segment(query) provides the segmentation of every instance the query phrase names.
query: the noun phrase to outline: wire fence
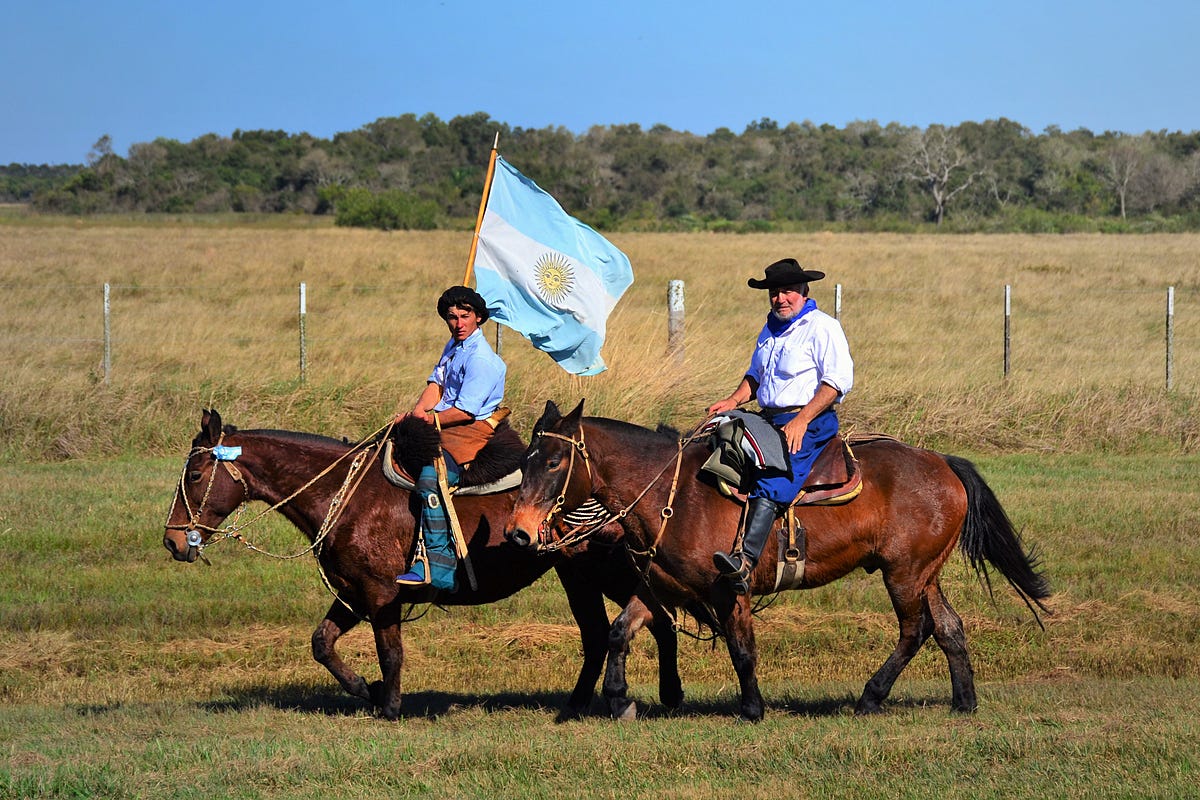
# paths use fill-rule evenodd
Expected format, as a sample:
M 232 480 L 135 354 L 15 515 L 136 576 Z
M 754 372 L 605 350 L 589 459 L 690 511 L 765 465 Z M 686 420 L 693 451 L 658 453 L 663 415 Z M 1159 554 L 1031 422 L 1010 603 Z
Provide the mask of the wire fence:
M 314 286 L 302 281 L 290 287 L 116 284 L 93 285 L 42 283 L 0 285 L 0 363 L 7 372 L 37 370 L 49 375 L 83 371 L 97 382 L 112 383 L 134 373 L 205 380 L 241 375 L 254 379 L 307 382 L 313 373 L 332 380 L 351 379 L 373 364 L 397 370 L 400 381 L 423 373 L 445 334 L 434 327 L 414 336 L 404 324 L 413 306 L 400 286 L 347 283 Z M 1200 316 L 1196 312 L 1197 291 L 1166 286 L 1111 293 L 1098 289 L 1068 298 L 1006 284 L 982 293 L 977 287 L 862 287 L 838 284 L 820 303 L 845 326 L 861 372 L 937 370 L 976 379 L 1057 376 L 1057 382 L 1132 383 L 1193 392 L 1200 377 Z M 727 330 L 733 321 L 700 308 L 688 312 L 684 281 L 671 281 L 656 302 L 622 310 L 626 321 L 635 314 L 663 315 L 663 359 L 709 359 L 712 329 Z M 525 344 L 511 332 L 497 346 L 514 347 Z M 761 324 L 760 308 L 749 315 L 739 326 Z M 619 339 L 610 328 L 609 347 Z

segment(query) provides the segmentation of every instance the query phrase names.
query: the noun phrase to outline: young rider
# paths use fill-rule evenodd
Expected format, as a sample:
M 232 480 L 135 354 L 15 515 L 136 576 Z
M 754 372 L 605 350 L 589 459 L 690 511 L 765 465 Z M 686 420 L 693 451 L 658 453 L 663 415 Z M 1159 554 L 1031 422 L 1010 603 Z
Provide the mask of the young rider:
M 436 425 L 440 430 L 449 484 L 456 483 L 461 471 L 489 439 L 499 421 L 494 417 L 503 399 L 506 365 L 488 344 L 480 328 L 487 321 L 489 313 L 484 298 L 467 286 L 452 286 L 438 299 L 437 310 L 449 330 L 450 338 L 411 411 L 396 416 L 397 423 L 408 416 L 414 416 Z M 453 588 L 454 550 L 447 534 L 445 512 L 439 507 L 436 469 L 431 465 L 422 469 L 416 485 L 423 501 L 422 524 L 433 575 L 426 574 L 425 565 L 418 558 L 410 571 L 396 577 L 397 583 L 415 585 L 428 583 L 432 579 L 436 588 Z

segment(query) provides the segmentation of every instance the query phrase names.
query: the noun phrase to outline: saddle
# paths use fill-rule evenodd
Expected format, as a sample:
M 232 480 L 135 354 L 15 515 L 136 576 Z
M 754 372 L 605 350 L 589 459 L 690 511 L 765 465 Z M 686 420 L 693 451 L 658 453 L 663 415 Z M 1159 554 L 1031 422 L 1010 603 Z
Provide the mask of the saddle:
M 847 441 L 837 434 L 820 452 L 801 491 L 783 515 L 777 538 L 778 546 L 774 591 L 798 588 L 802 585 L 804 576 L 807 530 L 794 512 L 797 505 L 839 505 L 848 503 L 861 493 L 863 486 L 860 466 Z M 721 477 L 717 477 L 717 487 L 725 494 L 744 505 L 747 495 Z
M 495 432 L 462 470 L 459 485 L 452 488 L 455 495 L 483 495 L 507 491 L 521 485 L 522 475 L 519 465 L 526 448 L 519 435 L 504 421 L 495 426 Z M 433 462 L 441 447 L 440 437 L 433 426 L 416 419 L 407 419 L 399 425 L 391 438 L 384 441 L 380 459 L 385 477 L 391 484 L 408 491 L 414 491 L 416 484 L 415 476 L 423 466 Z M 396 444 L 400 444 L 400 459 L 396 455 Z
M 850 502 L 862 492 L 862 476 L 858 461 L 846 440 L 837 435 L 827 443 L 818 456 L 805 484 L 792 505 L 838 505 Z M 747 498 L 746 493 L 723 478 L 717 478 L 717 487 L 724 494 L 743 504 Z

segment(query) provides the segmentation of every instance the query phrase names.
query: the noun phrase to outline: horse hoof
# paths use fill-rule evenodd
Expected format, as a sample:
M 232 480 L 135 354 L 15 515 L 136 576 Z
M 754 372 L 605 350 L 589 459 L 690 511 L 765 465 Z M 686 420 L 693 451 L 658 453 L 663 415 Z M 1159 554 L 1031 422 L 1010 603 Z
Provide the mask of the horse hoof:
M 875 715 L 883 713 L 883 709 L 881 705 L 877 703 L 871 703 L 860 700 L 856 706 L 854 712 L 855 716 L 864 716 Z
M 763 720 L 764 714 L 763 709 L 751 710 L 742 709 L 741 717 L 744 721 L 757 724 Z
M 620 722 L 631 722 L 637 719 L 637 707 L 635 702 L 625 699 L 615 699 L 611 701 L 610 707 L 612 718 Z
M 684 700 L 684 692 L 681 690 L 677 692 L 664 693 L 659 697 L 666 708 L 672 711 L 677 711 L 682 707 Z
M 360 676 L 352 684 L 348 691 L 350 695 L 370 703 L 374 702 L 370 688 L 365 679 Z

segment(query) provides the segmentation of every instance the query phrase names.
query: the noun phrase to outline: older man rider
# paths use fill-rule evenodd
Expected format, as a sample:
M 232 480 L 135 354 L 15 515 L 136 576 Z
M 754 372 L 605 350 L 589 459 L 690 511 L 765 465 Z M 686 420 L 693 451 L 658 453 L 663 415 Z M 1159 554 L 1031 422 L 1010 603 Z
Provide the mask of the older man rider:
M 759 476 L 749 496 L 744 539 L 740 553 L 715 552 L 712 561 L 737 594 L 748 594 L 752 572 L 759 559 L 775 519 L 795 500 L 823 446 L 839 432 L 835 408 L 853 385 L 853 364 L 846 337 L 838 321 L 820 310 L 809 296 L 809 283 L 826 277 L 822 271 L 803 269 L 795 258 L 785 258 L 766 267 L 763 279 L 748 279 L 748 287 L 768 290 L 771 309 L 757 341 L 750 365 L 735 391 L 708 407 L 709 416 L 726 412 L 756 399 L 765 417 L 780 430 L 790 455 L 790 475 Z

